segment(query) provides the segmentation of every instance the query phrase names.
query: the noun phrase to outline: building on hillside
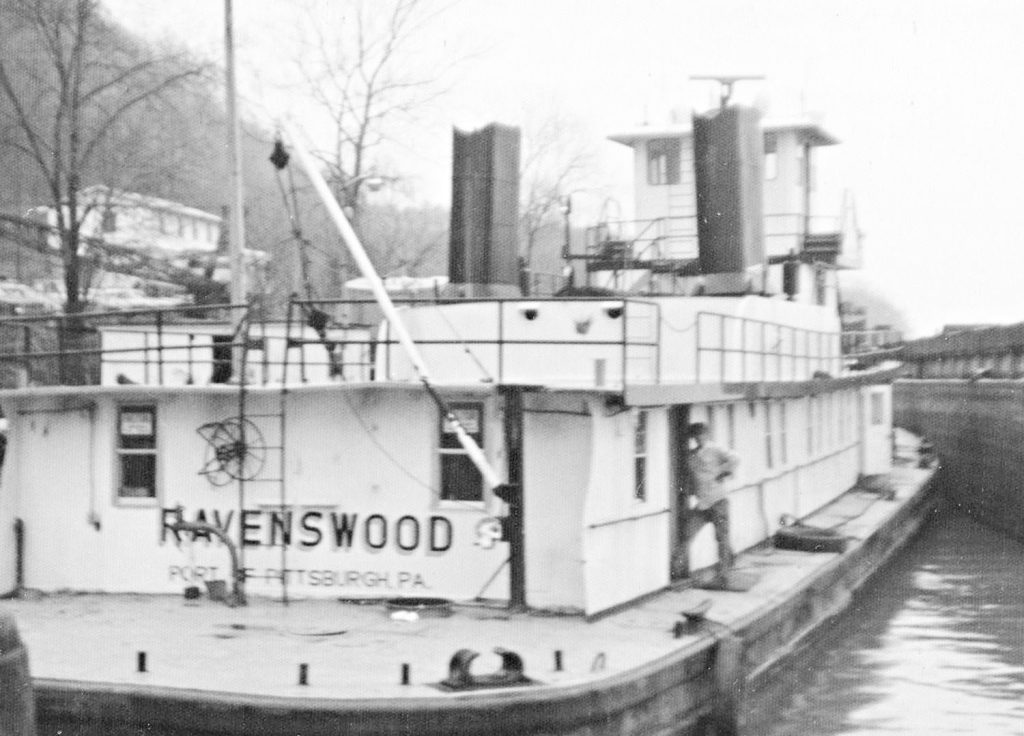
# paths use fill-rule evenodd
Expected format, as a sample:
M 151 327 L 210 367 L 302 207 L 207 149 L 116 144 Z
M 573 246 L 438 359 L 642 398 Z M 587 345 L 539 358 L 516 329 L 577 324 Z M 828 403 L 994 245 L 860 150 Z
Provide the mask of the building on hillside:
M 105 245 L 143 253 L 152 259 L 163 260 L 176 269 L 193 271 L 198 275 L 208 275 L 216 281 L 226 282 L 229 277 L 226 238 L 223 217 L 169 200 L 138 193 L 123 191 L 99 184 L 81 189 L 78 196 L 79 209 L 84 215 L 82 230 L 83 238 L 101 242 Z M 30 219 L 52 226 L 56 226 L 56 215 L 53 206 L 40 206 L 29 211 Z M 266 264 L 267 253 L 247 248 L 245 256 L 248 267 L 256 269 Z M 58 249 L 59 243 L 55 234 L 50 237 L 50 246 Z

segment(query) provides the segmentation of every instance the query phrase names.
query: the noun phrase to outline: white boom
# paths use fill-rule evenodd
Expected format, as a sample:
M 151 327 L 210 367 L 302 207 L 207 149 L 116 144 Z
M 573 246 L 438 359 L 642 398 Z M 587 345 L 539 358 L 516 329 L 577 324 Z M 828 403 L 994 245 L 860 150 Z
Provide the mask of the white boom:
M 444 402 L 440 400 L 430 383 L 429 372 L 420 353 L 408 332 L 358 237 L 318 169 L 314 160 L 303 145 L 294 128 L 286 123 L 281 124 L 305 172 L 328 212 L 348 250 L 368 284 L 377 302 L 421 381 L 441 406 L 461 445 L 492 490 L 503 483 L 480 448 Z

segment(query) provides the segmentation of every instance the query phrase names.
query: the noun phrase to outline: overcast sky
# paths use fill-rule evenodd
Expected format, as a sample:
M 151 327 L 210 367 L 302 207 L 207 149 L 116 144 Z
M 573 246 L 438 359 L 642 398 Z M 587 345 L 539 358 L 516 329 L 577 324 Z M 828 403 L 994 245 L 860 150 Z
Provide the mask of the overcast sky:
M 1024 2 L 901 2 L 894 0 L 741 2 L 668 0 L 467 0 L 439 3 L 450 7 L 422 38 L 421 53 L 433 63 L 458 60 L 448 80 L 449 93 L 423 112 L 413 135 L 388 152 L 388 164 L 409 174 L 419 199 L 444 202 L 448 195 L 451 126 L 471 127 L 494 120 L 517 124 L 552 109 L 575 120 L 601 153 L 595 183 L 613 180 L 624 194 L 630 187 L 627 149 L 604 140 L 608 134 L 645 122 L 660 122 L 691 105 L 706 107 L 712 88 L 687 81 L 695 74 L 754 73 L 768 78 L 747 90 L 769 100 L 772 115 L 823 112 L 825 125 L 844 142 L 826 162 L 855 192 L 860 223 L 865 233 L 865 267 L 856 278 L 873 286 L 905 313 L 915 334 L 932 333 L 948 322 L 1024 322 L 1024 206 L 1021 183 L 1024 160 L 1024 75 Z M 265 118 L 304 106 L 300 87 L 278 88 L 286 62 L 302 54 L 290 41 L 301 18 L 299 2 L 284 0 L 235 0 L 240 74 L 250 115 Z M 218 59 L 223 45 L 222 3 L 217 0 L 104 0 L 123 25 L 148 36 L 170 36 Z

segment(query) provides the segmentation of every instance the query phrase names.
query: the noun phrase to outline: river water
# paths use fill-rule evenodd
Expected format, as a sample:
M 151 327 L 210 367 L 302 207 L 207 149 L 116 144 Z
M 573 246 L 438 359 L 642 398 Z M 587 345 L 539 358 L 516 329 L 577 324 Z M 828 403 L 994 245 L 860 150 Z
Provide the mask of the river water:
M 920 535 L 858 595 L 839 621 L 765 680 L 756 691 L 747 694 L 744 734 L 753 736 L 929 734 L 983 734 L 987 736 L 1024 736 L 1024 545 L 952 512 L 943 512 L 923 529 Z

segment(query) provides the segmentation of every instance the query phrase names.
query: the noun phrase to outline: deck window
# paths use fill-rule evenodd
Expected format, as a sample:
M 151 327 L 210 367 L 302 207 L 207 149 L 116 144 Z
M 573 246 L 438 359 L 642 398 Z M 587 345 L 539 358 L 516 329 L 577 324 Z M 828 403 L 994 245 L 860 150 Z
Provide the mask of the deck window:
M 871 395 L 871 424 L 875 426 L 884 424 L 885 418 L 885 395 L 881 392 L 873 392 Z
M 778 431 L 779 435 L 779 455 L 780 461 L 783 466 L 787 464 L 788 460 L 787 420 L 786 402 L 782 401 L 778 405 L 779 413 L 778 411 L 779 423 Z
M 441 418 L 439 447 L 441 474 L 440 499 L 448 501 L 465 501 L 478 502 L 483 500 L 483 481 L 482 476 L 465 450 L 460 443 L 453 424 L 442 414 Z M 483 444 L 483 404 L 479 402 L 450 404 L 450 409 L 467 434 L 482 448 Z
M 764 176 L 765 180 L 773 180 L 777 178 L 778 172 L 778 157 L 775 138 L 772 136 L 765 136 L 764 143 Z
M 647 145 L 647 179 L 649 185 L 673 185 L 679 183 L 680 175 L 680 161 L 681 143 L 679 139 L 670 138 L 650 140 Z
M 735 407 L 733 404 L 729 404 L 726 408 L 728 442 L 729 449 L 736 450 L 736 432 Z
M 647 493 L 646 483 L 647 477 L 647 464 L 648 442 L 647 434 L 648 414 L 645 410 L 637 410 L 635 414 L 634 429 L 634 495 L 637 500 L 646 501 Z
M 151 405 L 120 406 L 118 421 L 118 440 L 117 451 L 119 466 L 118 498 L 156 498 L 157 463 L 156 426 L 156 407 Z

